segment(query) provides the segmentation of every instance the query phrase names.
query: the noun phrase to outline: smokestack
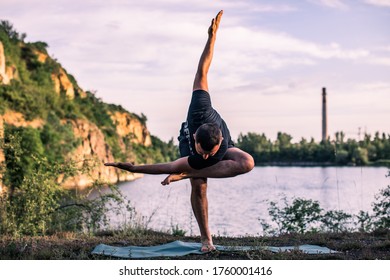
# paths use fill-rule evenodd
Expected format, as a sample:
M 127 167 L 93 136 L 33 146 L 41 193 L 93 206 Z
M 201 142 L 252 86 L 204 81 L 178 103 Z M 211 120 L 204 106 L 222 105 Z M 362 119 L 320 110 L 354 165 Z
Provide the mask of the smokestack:
M 322 139 L 323 141 L 327 140 L 328 136 L 327 127 L 327 117 L 326 94 L 326 87 L 322 88 Z

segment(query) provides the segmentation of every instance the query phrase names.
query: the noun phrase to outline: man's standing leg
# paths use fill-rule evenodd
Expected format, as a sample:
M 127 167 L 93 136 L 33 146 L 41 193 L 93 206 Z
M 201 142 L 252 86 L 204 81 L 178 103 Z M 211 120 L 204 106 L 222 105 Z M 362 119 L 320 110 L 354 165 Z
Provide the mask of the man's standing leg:
M 204 252 L 215 250 L 212 239 L 208 224 L 208 210 L 207 187 L 207 178 L 190 178 L 192 188 L 191 197 L 191 203 L 194 214 L 198 224 L 201 236 L 201 240 L 202 246 L 201 251 Z

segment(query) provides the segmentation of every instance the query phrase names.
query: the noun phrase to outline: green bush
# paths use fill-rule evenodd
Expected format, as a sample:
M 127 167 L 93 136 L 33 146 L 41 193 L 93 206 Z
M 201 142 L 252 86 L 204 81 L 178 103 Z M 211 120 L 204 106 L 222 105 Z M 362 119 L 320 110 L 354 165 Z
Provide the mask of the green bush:
M 329 232 L 345 232 L 351 230 L 348 226 L 352 219 L 352 215 L 351 215 L 340 210 L 330 210 L 325 213 L 320 219 L 322 225 L 321 227 L 322 231 Z
M 376 202 L 373 203 L 373 209 L 374 215 L 373 215 L 375 227 L 381 229 L 389 229 L 390 227 L 390 185 L 385 189 L 381 190 L 379 195 L 376 196 Z
M 315 225 L 319 218 L 322 210 L 319 205 L 317 201 L 310 200 L 306 200 L 301 198 L 297 198 L 293 200 L 291 205 L 284 198 L 285 206 L 280 208 L 278 204 L 274 202 L 270 202 L 269 213 L 273 221 L 278 224 L 280 233 L 302 233 L 306 231 L 310 228 L 312 230 L 316 229 Z
M 55 172 L 52 172 L 53 166 L 44 161 L 44 158 L 32 157 L 34 161 L 34 165 L 32 168 L 33 173 L 26 175 L 23 179 L 20 185 L 15 188 L 12 194 L 8 196 L 5 208 L 7 215 L 3 225 L 3 231 L 14 234 L 22 235 L 26 234 L 31 235 L 44 234 L 50 226 L 52 213 L 58 207 L 59 203 L 57 199 L 60 195 L 62 189 L 55 182 Z
M 370 232 L 374 229 L 373 218 L 368 212 L 364 211 L 359 211 L 358 215 L 356 215 L 357 222 L 356 220 L 355 224 L 358 225 L 358 231 L 363 232 Z
M 40 138 L 39 131 L 30 127 L 24 128 L 21 127 L 5 126 L 3 148 L 6 161 L 6 168 L 3 177 L 4 183 L 11 188 L 11 192 L 23 183 L 24 178 L 36 172 L 34 169 L 35 165 L 35 160 L 34 156 L 38 157 L 44 155 L 44 149 Z
M 54 162 L 59 163 L 64 162 L 66 156 L 77 147 L 80 143 L 80 139 L 76 139 L 74 135 L 72 125 L 68 122 L 62 124 L 60 120 L 54 113 L 50 113 L 45 124 L 40 132 L 40 137 L 43 145 L 45 149 L 45 155 L 50 162 Z
M 39 131 L 31 128 L 18 128 L 6 126 L 5 140 L 1 144 L 0 148 L 4 150 L 6 161 L 6 171 L 3 178 L 5 185 L 9 187 L 0 196 L 0 234 L 25 235 L 40 235 L 53 232 L 67 230 L 93 232 L 108 224 L 107 211 L 112 208 L 110 203 L 114 203 L 117 210 L 125 207 L 125 200 L 116 187 L 110 186 L 112 191 L 108 193 L 103 193 L 93 198 L 88 197 L 90 191 L 96 190 L 107 189 L 108 184 L 96 181 L 87 193 L 77 191 L 65 190 L 61 184 L 59 178 L 65 179 L 80 174 L 87 174 L 88 165 L 81 170 L 77 168 L 74 162 L 51 162 L 43 153 L 44 148 L 40 140 Z

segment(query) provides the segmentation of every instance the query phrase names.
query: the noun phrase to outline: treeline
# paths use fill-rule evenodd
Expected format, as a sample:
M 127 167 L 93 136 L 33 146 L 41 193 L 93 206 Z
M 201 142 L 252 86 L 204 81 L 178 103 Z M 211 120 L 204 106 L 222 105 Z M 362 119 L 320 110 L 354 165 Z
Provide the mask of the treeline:
M 237 141 L 237 146 L 252 155 L 254 158 L 256 165 L 360 165 L 390 165 L 390 135 L 378 132 L 373 136 L 369 134 L 365 134 L 363 140 L 358 141 L 354 139 L 345 139 L 345 132 L 337 132 L 334 140 L 327 139 L 326 141 L 316 142 L 313 138 L 309 141 L 303 138 L 297 143 L 292 143 L 292 136 L 286 133 L 278 132 L 277 137 L 275 141 L 268 139 L 265 134 L 259 134 L 251 132 L 245 135 L 240 134 Z

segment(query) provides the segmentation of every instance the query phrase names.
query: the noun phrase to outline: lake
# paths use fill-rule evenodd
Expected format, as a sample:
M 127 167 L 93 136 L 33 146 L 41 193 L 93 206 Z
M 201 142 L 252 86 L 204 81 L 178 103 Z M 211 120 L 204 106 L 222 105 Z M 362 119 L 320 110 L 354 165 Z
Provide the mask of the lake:
M 209 218 L 210 229 L 213 235 L 230 236 L 261 235 L 263 230 L 258 219 L 270 220 L 267 209 L 270 201 L 281 202 L 282 197 L 286 197 L 291 203 L 294 198 L 310 199 L 319 201 L 321 207 L 326 210 L 342 210 L 350 214 L 356 214 L 361 210 L 371 212 L 375 196 L 382 189 L 390 185 L 390 178 L 386 177 L 388 169 L 384 167 L 255 167 L 250 173 L 231 178 L 208 180 Z M 143 216 L 145 220 L 150 220 L 148 227 L 156 230 L 169 231 L 173 226 L 185 230 L 187 235 L 199 235 L 197 224 L 192 212 L 190 201 L 191 186 L 189 180 L 185 180 L 173 183 L 168 186 L 163 186 L 159 183 L 166 177 L 163 175 L 146 175 L 142 178 L 134 181 L 119 184 L 119 188 L 135 208 L 139 216 Z M 111 226 L 115 227 L 124 223 L 128 214 L 121 215 L 111 215 Z

